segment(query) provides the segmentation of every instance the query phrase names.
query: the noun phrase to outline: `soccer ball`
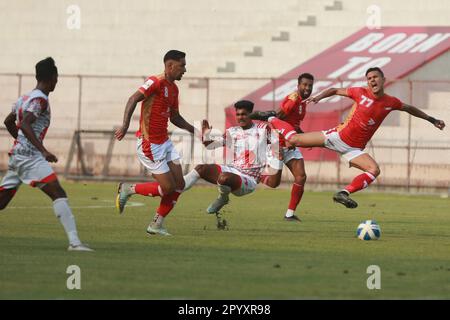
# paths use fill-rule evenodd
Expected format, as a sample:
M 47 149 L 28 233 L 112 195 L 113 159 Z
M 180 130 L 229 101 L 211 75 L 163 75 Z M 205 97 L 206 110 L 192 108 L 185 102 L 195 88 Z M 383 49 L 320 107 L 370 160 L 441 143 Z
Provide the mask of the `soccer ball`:
M 358 228 L 356 233 L 358 238 L 362 240 L 375 240 L 379 239 L 381 235 L 381 231 L 380 227 L 375 220 L 367 220 L 359 224 Z

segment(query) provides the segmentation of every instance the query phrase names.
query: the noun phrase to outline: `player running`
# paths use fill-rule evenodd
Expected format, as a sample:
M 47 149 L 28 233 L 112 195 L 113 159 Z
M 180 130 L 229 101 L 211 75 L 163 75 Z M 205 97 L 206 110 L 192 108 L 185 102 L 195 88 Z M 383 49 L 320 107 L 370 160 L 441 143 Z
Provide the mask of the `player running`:
M 366 145 L 388 114 L 394 110 L 404 111 L 414 116 L 428 121 L 441 130 L 445 127 L 444 121 L 433 118 L 414 106 L 403 103 L 398 99 L 384 93 L 385 78 L 381 69 L 376 67 L 366 70 L 367 87 L 339 88 L 331 88 L 314 97 L 307 99 L 307 103 L 312 102 L 316 103 L 325 98 L 335 95 L 345 96 L 354 100 L 355 102 L 345 122 L 334 128 L 327 131 L 298 134 L 290 124 L 274 117 L 268 119 L 274 128 L 278 129 L 289 143 L 302 147 L 324 147 L 339 153 L 349 162 L 350 166 L 360 169 L 363 173 L 355 177 L 351 183 L 333 196 L 334 201 L 342 204 L 349 208 L 356 208 L 357 204 L 349 195 L 365 188 L 374 181 L 380 173 L 380 169 L 376 161 L 368 154 L 363 151 Z
M 280 142 L 283 161 L 281 161 L 276 157 L 270 157 L 270 162 L 272 163 L 272 167 L 280 169 L 276 175 L 263 176 L 262 181 L 265 184 L 273 188 L 278 187 L 281 181 L 283 162 L 289 169 L 294 177 L 294 182 L 292 186 L 290 199 L 288 207 L 284 217 L 285 221 L 300 221 L 295 212 L 302 198 L 306 181 L 306 175 L 303 156 L 299 148 L 292 147 L 288 148 L 280 138 Z M 301 122 L 304 118 L 306 114 L 306 106 L 305 99 L 309 98 L 313 90 L 314 76 L 308 73 L 303 73 L 298 78 L 298 83 L 297 90 L 284 98 L 278 111 L 256 112 L 250 115 L 251 118 L 256 119 L 269 116 L 275 116 L 280 119 L 284 120 L 293 126 L 297 133 L 303 133 L 300 127 Z
M 163 60 L 165 66 L 164 73 L 157 76 L 151 76 L 147 78 L 142 86 L 129 98 L 124 112 L 123 125 L 115 131 L 115 137 L 121 141 L 128 129 L 132 115 L 138 102 L 141 102 L 140 126 L 137 134 L 137 154 L 140 161 L 152 174 L 156 182 L 150 182 L 134 184 L 120 183 L 118 187 L 116 202 L 117 209 L 122 213 L 129 198 L 135 194 L 152 197 L 157 196 L 162 198 L 153 220 L 146 229 L 148 234 L 170 235 L 163 226 L 164 219 L 173 208 L 184 187 L 184 181 L 179 156 L 168 136 L 168 119 L 176 126 L 194 134 L 194 127 L 188 123 L 179 113 L 178 88 L 174 81 L 180 80 L 186 71 L 185 53 L 177 50 L 170 50 L 165 55 Z
M 227 129 L 225 134 L 217 140 L 210 139 L 210 132 L 212 128 L 206 120 L 203 119 L 202 128 L 204 139 L 203 144 L 210 150 L 217 148 L 226 147 L 228 152 L 231 152 L 231 163 L 223 165 L 213 164 L 204 164 L 198 165 L 184 177 L 185 181 L 185 191 L 190 188 L 201 178 L 218 186 L 219 196 L 206 210 L 209 214 L 218 214 L 222 207 L 228 203 L 230 192 L 236 196 L 243 196 L 252 193 L 256 187 L 267 162 L 267 150 L 270 144 L 277 140 L 271 137 L 272 132 L 268 125 L 264 123 L 255 124 L 250 117 L 254 104 L 250 101 L 243 100 L 235 103 L 236 117 L 238 125 Z M 275 146 L 273 150 L 278 150 Z
M 43 141 L 49 127 L 51 116 L 48 94 L 54 91 L 58 78 L 57 68 L 53 59 L 49 57 L 37 63 L 35 67 L 37 83 L 36 88 L 29 93 L 20 97 L 13 106 L 12 110 L 4 122 L 8 131 L 15 140 L 9 155 L 8 170 L 0 185 L 0 210 L 5 209 L 22 183 L 39 188 L 52 199 L 54 212 L 63 226 L 69 240 L 68 251 L 94 251 L 86 245 L 82 244 L 78 236 L 75 220 L 68 202 L 67 196 L 60 184 L 55 173 L 49 163 L 58 161 L 57 157 L 44 147 Z

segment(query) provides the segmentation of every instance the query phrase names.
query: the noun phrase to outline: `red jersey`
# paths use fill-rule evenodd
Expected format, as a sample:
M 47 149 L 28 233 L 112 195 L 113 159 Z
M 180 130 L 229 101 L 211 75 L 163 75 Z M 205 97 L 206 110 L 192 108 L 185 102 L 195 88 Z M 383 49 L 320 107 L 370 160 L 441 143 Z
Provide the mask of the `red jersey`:
M 141 105 L 140 124 L 139 130 L 136 135 L 143 138 L 143 143 L 146 144 L 150 143 L 161 144 L 168 140 L 168 119 L 177 111 L 179 106 L 178 101 L 178 88 L 175 83 L 170 82 L 166 79 L 164 74 L 148 77 L 143 85 L 138 89 L 145 97 Z
M 304 119 L 306 112 L 306 104 L 302 102 L 302 97 L 297 93 L 299 92 L 294 92 L 284 98 L 281 104 L 281 111 L 287 116 L 284 120 L 293 126 L 296 130 L 300 128 L 300 122 Z
M 397 98 L 385 94 L 381 97 L 378 98 L 373 95 L 369 88 L 362 87 L 347 88 L 347 95 L 355 101 L 355 103 L 352 108 L 344 123 L 340 124 L 337 128 L 340 138 L 348 145 L 352 147 L 364 149 L 366 145 L 388 114 L 393 110 L 398 110 L 402 108 L 403 103 Z

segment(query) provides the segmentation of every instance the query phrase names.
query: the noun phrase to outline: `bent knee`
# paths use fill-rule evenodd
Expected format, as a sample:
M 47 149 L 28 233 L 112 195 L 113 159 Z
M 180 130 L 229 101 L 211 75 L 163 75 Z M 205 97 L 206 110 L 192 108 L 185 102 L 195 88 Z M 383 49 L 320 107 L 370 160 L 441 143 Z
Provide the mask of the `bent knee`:
M 281 182 L 282 181 L 277 180 L 279 181 L 275 181 L 272 185 L 273 185 L 272 188 L 276 188 L 280 186 Z
M 166 186 L 160 185 L 162 191 L 164 195 L 167 195 L 175 191 L 175 190 L 177 186 L 175 184 L 171 184 Z
M 297 184 L 301 184 L 301 185 L 305 184 L 307 179 L 307 175 L 306 174 L 302 174 L 295 177 L 295 183 Z
M 229 184 L 230 180 L 229 176 L 225 174 L 222 173 L 218 176 L 217 183 L 223 185 Z
M 204 176 L 205 172 L 205 166 L 203 165 L 198 165 L 194 168 L 195 170 L 201 177 Z
M 183 180 L 178 182 L 176 186 L 176 189 L 179 190 L 184 190 L 185 186 L 185 183 L 184 178 Z
M 218 176 L 217 183 L 220 184 L 226 184 L 228 181 L 227 176 L 223 174 L 221 174 Z
M 381 172 L 380 168 L 377 166 L 375 166 L 370 168 L 366 171 L 371 174 L 375 177 L 375 178 L 379 176 Z
M 267 181 L 265 184 L 269 187 L 272 188 L 276 188 L 280 185 L 280 181 L 269 181 L 271 180 Z

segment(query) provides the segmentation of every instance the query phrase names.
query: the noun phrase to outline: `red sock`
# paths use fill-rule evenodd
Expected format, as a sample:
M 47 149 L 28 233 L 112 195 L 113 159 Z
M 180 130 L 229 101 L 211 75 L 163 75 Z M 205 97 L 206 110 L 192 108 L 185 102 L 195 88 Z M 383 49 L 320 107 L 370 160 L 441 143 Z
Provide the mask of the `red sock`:
M 159 215 L 164 217 L 167 216 L 174 207 L 176 203 L 178 198 L 180 195 L 182 191 L 175 191 L 168 195 L 162 197 L 159 207 L 157 208 L 157 212 Z
M 273 127 L 278 130 L 281 135 L 288 141 L 289 141 L 289 139 L 292 135 L 297 133 L 294 128 L 293 126 L 288 123 L 277 118 L 274 117 L 270 119 L 270 122 Z
M 365 173 L 356 176 L 350 184 L 343 189 L 347 190 L 350 194 L 356 192 L 365 188 L 370 184 L 377 178 L 373 176 L 373 175 L 367 172 L 363 172 Z
M 297 207 L 301 200 L 304 190 L 304 185 L 300 185 L 296 183 L 294 183 L 291 190 L 291 196 L 288 209 L 295 211 Z
M 148 183 L 144 183 L 136 184 L 135 187 L 135 192 L 138 194 L 146 196 L 153 196 L 151 197 L 158 196 L 163 196 L 160 186 L 158 182 L 150 182 Z

